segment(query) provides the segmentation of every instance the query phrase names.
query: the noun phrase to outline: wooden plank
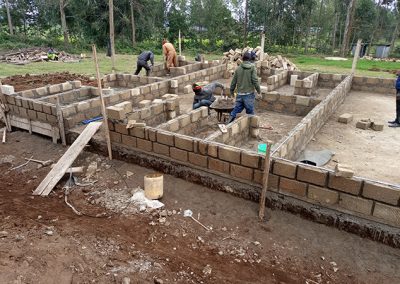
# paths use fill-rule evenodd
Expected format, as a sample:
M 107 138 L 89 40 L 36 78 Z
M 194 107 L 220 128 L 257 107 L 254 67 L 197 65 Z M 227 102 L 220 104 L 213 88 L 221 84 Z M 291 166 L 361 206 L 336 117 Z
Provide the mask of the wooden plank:
M 265 204 L 266 194 L 268 186 L 268 182 L 270 167 L 270 155 L 272 143 L 267 143 L 266 146 L 266 151 L 263 176 L 263 186 L 260 198 L 259 205 L 259 217 L 260 221 L 264 221 L 265 211 Z
M 68 149 L 45 178 L 39 185 L 33 193 L 34 195 L 38 195 L 47 196 L 60 180 L 64 175 L 66 171 L 70 168 L 72 164 L 86 145 L 101 126 L 103 122 L 97 121 L 99 122 L 93 122 L 87 125 L 83 131 L 74 142 Z
M 64 121 L 62 111 L 60 105 L 60 99 L 58 95 L 56 98 L 56 110 L 58 123 L 59 125 L 59 129 L 61 137 L 62 145 L 66 146 L 66 139 L 65 132 Z
M 54 136 L 55 135 L 55 138 L 59 139 L 60 137 L 57 128 L 57 133 L 55 134 L 54 131 L 50 124 L 46 124 L 48 125 L 42 123 L 38 123 L 38 125 L 34 125 L 34 121 L 33 120 L 31 124 L 29 120 L 26 120 L 25 122 L 18 120 L 14 120 L 12 117 L 10 120 L 10 125 L 21 129 L 28 130 L 31 135 L 32 132 L 44 135 L 53 138 Z M 46 128 L 41 127 L 46 125 Z

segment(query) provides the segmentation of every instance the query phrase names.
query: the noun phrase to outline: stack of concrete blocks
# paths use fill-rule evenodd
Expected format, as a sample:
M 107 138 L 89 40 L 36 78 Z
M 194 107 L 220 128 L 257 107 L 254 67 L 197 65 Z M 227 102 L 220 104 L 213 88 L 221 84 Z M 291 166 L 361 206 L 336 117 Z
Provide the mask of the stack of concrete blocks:
M 204 64 L 200 62 L 196 62 L 196 63 L 184 65 L 179 67 L 171 67 L 170 69 L 170 73 L 172 77 L 174 77 L 187 74 L 204 69 Z M 207 66 L 206 68 L 208 68 Z
M 318 84 L 318 81 L 319 73 L 313 73 L 313 74 L 307 77 L 302 80 L 296 80 L 295 83 L 294 95 L 306 96 L 310 96 L 314 95 L 316 89 Z
M 275 75 L 269 76 L 267 79 L 268 90 L 271 91 L 272 91 L 278 88 L 287 84 L 288 80 L 288 71 L 284 70 Z
M 381 122 L 377 122 L 372 120 L 368 118 L 366 118 L 358 121 L 357 120 L 356 127 L 357 128 L 365 130 L 366 130 L 370 128 L 375 131 L 383 131 L 384 127 L 384 124 Z
M 333 74 L 319 73 L 318 82 L 318 86 L 322 88 L 335 88 L 345 79 L 347 75 L 337 74 Z
M 261 99 L 258 102 L 259 107 L 265 110 L 273 111 L 281 113 L 290 114 L 294 114 L 300 116 L 304 116 L 310 112 L 313 108 L 321 102 L 321 99 L 310 97 L 300 96 L 281 94 L 275 91 L 266 91 L 262 89 Z
M 349 92 L 351 87 L 352 76 L 349 76 L 340 84 L 320 103 L 309 112 L 294 129 L 289 132 L 287 136 L 283 137 L 276 145 L 273 149 L 274 156 L 292 160 L 296 160 L 306 146 L 314 136 L 326 122 L 344 100 L 346 96 Z
M 213 141 L 221 143 L 232 146 L 238 147 L 252 139 L 257 139 L 259 134 L 259 117 L 257 116 L 245 115 L 240 117 L 231 123 L 226 126 L 227 131 L 228 132 L 224 133 L 218 130 L 205 139 L 207 141 Z
M 353 80 L 352 89 L 353 90 L 358 91 L 362 91 L 378 93 L 385 94 L 396 95 L 395 82 L 396 79 L 376 78 L 368 77 L 354 76 Z
M 208 114 L 208 107 L 201 107 L 190 112 L 186 114 L 181 115 L 165 123 L 158 126 L 157 128 L 176 133 L 192 136 L 196 136 L 196 134 L 208 124 L 209 115 Z
M 157 82 L 159 82 L 163 80 L 163 78 L 151 77 L 143 76 L 128 74 L 122 74 L 119 73 L 115 74 L 109 74 L 104 76 L 103 79 L 104 88 L 112 87 L 129 88 L 134 88 L 145 85 L 151 84 Z

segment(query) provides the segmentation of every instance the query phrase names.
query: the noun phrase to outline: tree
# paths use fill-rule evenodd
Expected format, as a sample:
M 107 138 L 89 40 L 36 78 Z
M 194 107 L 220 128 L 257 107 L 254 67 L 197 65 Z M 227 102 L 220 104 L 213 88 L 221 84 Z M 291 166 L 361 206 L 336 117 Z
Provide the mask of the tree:
M 136 44 L 136 29 L 135 25 L 134 8 L 134 0 L 130 0 L 130 14 L 132 34 L 132 45 L 135 46 Z
M 343 58 L 346 54 L 348 49 L 351 32 L 352 23 L 354 15 L 355 9 L 356 0 L 350 0 L 350 2 L 347 11 L 347 15 L 346 20 L 345 27 L 342 44 L 341 51 L 341 55 Z
M 59 0 L 60 13 L 61 21 L 61 25 L 63 33 L 64 39 L 64 43 L 65 45 L 69 45 L 69 36 L 67 24 L 66 22 L 65 9 L 68 4 L 68 0 Z
M 13 35 L 14 34 L 13 30 L 12 17 L 11 19 L 10 8 L 9 1 L 7 0 L 5 0 L 5 3 L 7 15 L 8 23 L 10 35 Z

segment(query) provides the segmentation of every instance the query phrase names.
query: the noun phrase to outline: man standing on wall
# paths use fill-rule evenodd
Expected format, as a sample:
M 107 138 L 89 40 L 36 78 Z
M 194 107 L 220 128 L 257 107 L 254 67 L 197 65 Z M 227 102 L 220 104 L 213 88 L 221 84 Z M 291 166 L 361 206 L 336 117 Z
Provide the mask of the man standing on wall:
M 246 109 L 246 114 L 254 115 L 255 89 L 260 95 L 261 91 L 257 76 L 257 71 L 255 65 L 250 62 L 251 58 L 251 54 L 247 51 L 243 56 L 243 62 L 236 70 L 233 77 L 230 88 L 230 93 L 233 98 L 235 90 L 237 90 L 237 95 L 234 109 L 233 110 L 230 115 L 229 123 L 235 120 L 237 114 L 241 113 L 243 109 Z
M 166 64 L 166 68 L 170 73 L 170 67 L 178 67 L 177 59 L 177 55 L 176 51 L 174 47 L 168 40 L 164 39 L 162 43 L 163 54 L 164 54 Z
M 400 127 L 400 69 L 397 73 L 396 88 L 396 116 L 395 120 L 391 121 L 389 121 L 389 127 Z
M 146 71 L 146 75 L 149 76 L 152 68 L 154 64 L 154 56 L 153 52 L 149 51 L 144 51 L 138 56 L 137 61 L 137 67 L 135 73 L 135 75 L 138 75 L 143 67 Z M 148 65 L 148 61 L 152 62 L 150 63 L 152 64 Z

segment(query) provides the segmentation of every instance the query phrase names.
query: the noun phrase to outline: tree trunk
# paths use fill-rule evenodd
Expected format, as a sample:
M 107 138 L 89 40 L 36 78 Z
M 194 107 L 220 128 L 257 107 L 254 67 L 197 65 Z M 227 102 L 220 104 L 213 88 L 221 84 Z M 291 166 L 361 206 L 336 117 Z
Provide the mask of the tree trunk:
M 339 16 L 337 12 L 335 14 L 335 21 L 333 33 L 332 48 L 332 54 L 333 56 L 336 45 L 336 36 L 338 24 L 339 18 Z
M 347 53 L 350 37 L 351 31 L 351 27 L 354 15 L 355 9 L 356 0 L 350 0 L 349 6 L 348 7 L 346 20 L 345 29 L 343 37 L 341 52 L 341 56 L 344 57 Z
M 134 11 L 133 4 L 134 4 L 133 0 L 131 0 L 130 3 L 131 22 L 132 36 L 132 45 L 135 46 L 136 44 L 136 33 L 135 28 L 136 30 L 135 24 Z
M 400 22 L 397 18 L 396 21 L 397 22 L 394 30 L 392 35 L 390 47 L 390 54 L 393 54 L 395 50 L 395 43 L 398 37 L 399 24 Z
M 317 50 L 321 49 L 320 48 L 320 34 L 321 36 L 323 22 L 322 17 L 322 13 L 324 0 L 321 0 L 321 2 L 319 12 L 319 20 L 318 18 L 319 25 L 317 33 Z
M 247 44 L 247 32 L 248 16 L 248 0 L 245 0 L 245 4 L 244 19 L 244 28 L 243 26 L 244 34 L 244 48 Z
M 115 55 L 114 36 L 114 26 L 113 7 L 113 0 L 109 0 L 109 20 L 110 38 L 111 52 L 112 70 L 115 71 Z
M 60 7 L 61 25 L 63 33 L 64 39 L 64 43 L 65 45 L 69 45 L 69 37 L 67 23 L 66 24 L 65 8 L 67 4 L 67 1 L 65 0 L 60 0 L 59 4 L 60 6 Z
M 13 29 L 12 21 L 9 7 L 10 6 L 8 0 L 5 0 L 6 8 L 7 15 L 8 21 L 8 23 L 10 35 L 13 35 L 14 34 Z

